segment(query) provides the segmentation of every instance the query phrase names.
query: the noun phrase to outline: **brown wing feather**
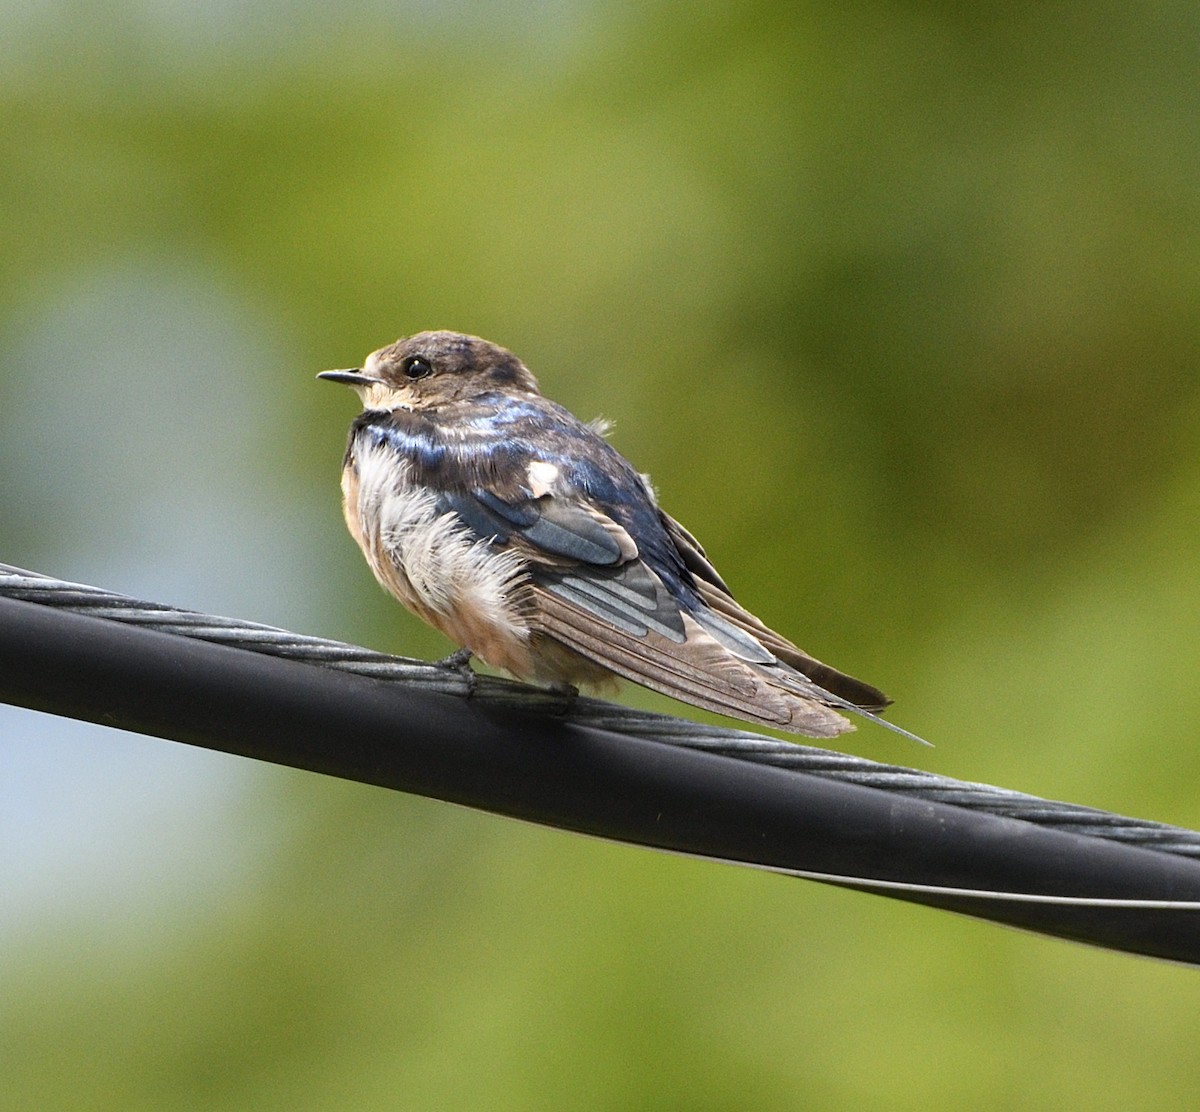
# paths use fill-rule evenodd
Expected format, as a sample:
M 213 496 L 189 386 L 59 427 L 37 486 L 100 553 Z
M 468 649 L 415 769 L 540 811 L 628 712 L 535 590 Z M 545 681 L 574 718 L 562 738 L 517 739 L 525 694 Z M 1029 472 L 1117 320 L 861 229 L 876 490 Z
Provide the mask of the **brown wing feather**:
M 537 623 L 543 633 L 622 676 L 670 696 L 716 712 L 815 737 L 833 737 L 854 728 L 850 722 L 817 700 L 799 692 L 790 681 L 786 686 L 772 684 L 763 674 L 737 660 L 689 617 L 684 617 L 687 639 L 680 645 L 657 633 L 634 635 L 609 625 L 540 586 L 535 586 Z
M 636 543 L 623 528 L 593 505 L 540 499 L 541 517 L 562 532 L 534 537 L 532 526 L 513 532 L 508 543 L 523 549 L 528 562 L 531 622 L 540 634 L 618 675 L 684 701 L 720 713 L 815 737 L 834 737 L 855 727 L 829 705 L 865 695 L 864 706 L 881 706 L 881 694 L 815 661 L 739 607 L 691 534 L 663 514 L 664 522 L 703 598 L 719 618 L 694 617 L 679 607 L 656 574 L 638 558 Z M 793 659 L 830 677 L 848 690 L 824 689 L 820 679 L 793 665 Z M 605 556 L 601 564 L 578 556 L 576 536 Z M 739 631 L 752 639 L 740 644 Z
M 867 710 L 880 710 L 891 704 L 891 700 L 877 688 L 824 664 L 764 624 L 761 620 L 738 604 L 727 586 L 708 560 L 704 550 L 686 528 L 660 510 L 661 518 L 685 565 L 692 574 L 703 599 L 711 608 L 735 626 L 750 634 L 786 664 L 798 671 L 829 692 Z

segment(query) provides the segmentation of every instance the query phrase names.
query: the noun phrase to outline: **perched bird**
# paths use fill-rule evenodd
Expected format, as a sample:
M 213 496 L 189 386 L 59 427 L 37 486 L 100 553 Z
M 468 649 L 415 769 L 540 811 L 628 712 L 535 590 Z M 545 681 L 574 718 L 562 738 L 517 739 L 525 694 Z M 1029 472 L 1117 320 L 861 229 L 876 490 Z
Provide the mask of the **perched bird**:
M 692 535 L 659 507 L 649 481 L 604 439 L 602 426 L 585 424 L 540 393 L 536 379 L 514 354 L 479 337 L 434 330 L 404 338 L 371 354 L 361 369 L 324 371 L 319 378 L 352 386 L 365 406 L 351 426 L 342 479 L 346 523 L 380 583 L 411 611 L 485 662 L 522 680 L 557 686 L 601 683 L 619 676 L 712 711 L 813 737 L 832 737 L 854 728 L 838 709 L 870 715 L 890 702 L 880 691 L 811 657 L 739 605 Z

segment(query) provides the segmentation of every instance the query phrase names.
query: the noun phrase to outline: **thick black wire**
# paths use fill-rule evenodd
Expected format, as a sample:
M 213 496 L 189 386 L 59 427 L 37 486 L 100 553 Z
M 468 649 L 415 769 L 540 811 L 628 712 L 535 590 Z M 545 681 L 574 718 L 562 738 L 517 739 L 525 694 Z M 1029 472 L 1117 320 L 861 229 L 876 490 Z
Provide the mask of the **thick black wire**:
M 358 648 L 315 643 L 288 633 L 153 606 L 17 571 L 4 575 L 20 598 L 0 594 L 0 701 L 436 798 L 567 830 L 830 882 L 1120 950 L 1200 964 L 1200 862 L 1193 855 L 1161 851 L 1107 836 L 1143 824 L 1129 820 L 1095 826 L 1107 834 L 1097 837 L 853 782 L 818 753 L 826 774 L 771 767 L 748 753 L 776 762 L 779 752 L 769 740 L 658 716 L 633 715 L 589 700 L 583 704 L 430 666 L 391 662 Z M 643 736 L 598 727 L 605 715 L 649 724 Z M 413 674 L 411 683 L 347 673 L 349 668 Z M 879 783 L 916 783 L 922 774 L 884 769 Z M 341 665 L 320 667 L 284 656 L 335 655 Z M 697 750 L 697 743 L 731 747 L 739 759 Z M 448 683 L 473 697 L 454 697 L 437 690 Z M 39 605 L 30 599 L 53 595 L 66 605 Z M 243 650 L 271 644 L 270 652 Z
M 477 700 L 481 705 L 553 715 L 575 724 L 786 769 L 1005 818 L 1013 818 L 1047 828 L 1200 859 L 1200 832 L 1021 793 L 781 740 L 730 727 L 703 724 L 580 696 L 574 699 L 542 689 L 424 661 L 392 656 L 346 643 L 303 635 L 263 625 L 170 607 L 0 564 L 0 596 L 270 655 L 301 661 L 403 684 L 417 690 Z

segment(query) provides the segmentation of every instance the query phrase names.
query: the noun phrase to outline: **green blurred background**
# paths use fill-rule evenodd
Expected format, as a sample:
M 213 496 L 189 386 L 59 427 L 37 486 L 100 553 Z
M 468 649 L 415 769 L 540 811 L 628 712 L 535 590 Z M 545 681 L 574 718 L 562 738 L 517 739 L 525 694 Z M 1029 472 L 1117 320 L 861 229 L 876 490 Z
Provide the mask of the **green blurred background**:
M 614 443 L 655 478 L 665 505 L 698 534 L 744 601 L 807 648 L 890 691 L 896 720 L 937 742 L 927 753 L 875 728 L 850 736 L 845 747 L 867 756 L 1197 827 L 1200 486 L 1200 11 L 1192 4 L 655 3 L 206 3 L 5 0 L 0 18 L 0 560 L 159 599 L 428 657 L 449 648 L 381 595 L 341 525 L 336 476 L 354 399 L 312 379 L 410 331 L 443 326 L 482 334 L 518 351 L 556 401 L 615 420 Z M 1200 1085 L 1196 973 L 796 881 L 590 841 L 386 792 L 10 710 L 0 713 L 0 1109 L 1063 1109 L 1191 1108 Z M 629 689 L 622 697 L 662 709 L 676 706 Z

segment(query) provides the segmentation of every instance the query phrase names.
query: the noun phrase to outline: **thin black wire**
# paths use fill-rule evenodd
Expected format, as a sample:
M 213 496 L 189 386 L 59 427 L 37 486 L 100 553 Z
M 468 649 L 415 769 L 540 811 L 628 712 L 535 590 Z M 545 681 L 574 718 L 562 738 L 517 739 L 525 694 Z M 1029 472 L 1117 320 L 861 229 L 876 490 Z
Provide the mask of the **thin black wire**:
M 585 697 L 573 698 L 511 681 L 423 661 L 393 656 L 346 643 L 303 635 L 269 626 L 170 607 L 0 564 L 0 596 L 261 653 L 305 662 L 406 685 L 417 690 L 472 699 L 489 706 L 555 715 L 569 722 L 665 744 L 786 769 L 1072 833 L 1196 859 L 1200 857 L 1200 832 L 1025 794 L 776 739 L 734 728 L 703 724 Z

